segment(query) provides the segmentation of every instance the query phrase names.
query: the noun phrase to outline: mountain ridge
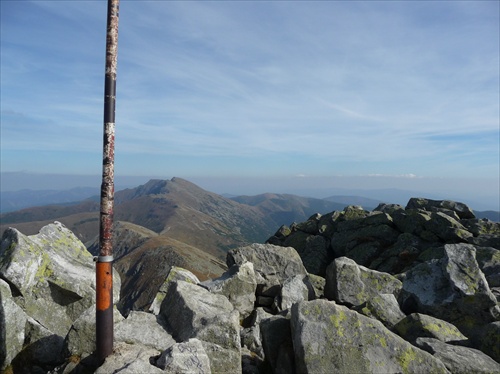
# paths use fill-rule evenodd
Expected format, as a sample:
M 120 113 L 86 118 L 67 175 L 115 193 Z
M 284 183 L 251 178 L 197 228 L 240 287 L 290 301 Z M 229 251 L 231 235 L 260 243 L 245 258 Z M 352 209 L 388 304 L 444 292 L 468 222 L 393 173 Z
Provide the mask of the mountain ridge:
M 163 258 L 175 265 L 188 266 L 201 278 L 220 275 L 226 270 L 224 260 L 228 250 L 255 242 L 263 242 L 274 233 L 277 227 L 296 221 L 303 221 L 318 211 L 330 211 L 340 208 L 334 203 L 317 199 L 286 195 L 270 194 L 256 199 L 260 202 L 253 206 L 209 192 L 182 178 L 173 178 L 169 180 L 153 179 L 140 186 L 115 192 L 114 225 L 114 244 L 117 254 L 116 267 L 124 279 L 124 291 L 134 293 L 128 288 L 145 289 L 152 279 L 163 279 L 168 268 L 161 266 L 155 258 Z M 44 226 L 56 220 L 61 222 L 77 236 L 94 255 L 98 254 L 99 205 L 95 198 L 75 205 L 39 207 L 0 215 L 2 231 L 10 225 L 29 235 L 35 234 Z M 146 303 L 138 293 L 136 298 L 124 300 L 124 311 Z M 147 274 L 134 282 L 129 280 L 136 278 L 137 274 Z M 199 254 L 193 258 L 193 253 Z

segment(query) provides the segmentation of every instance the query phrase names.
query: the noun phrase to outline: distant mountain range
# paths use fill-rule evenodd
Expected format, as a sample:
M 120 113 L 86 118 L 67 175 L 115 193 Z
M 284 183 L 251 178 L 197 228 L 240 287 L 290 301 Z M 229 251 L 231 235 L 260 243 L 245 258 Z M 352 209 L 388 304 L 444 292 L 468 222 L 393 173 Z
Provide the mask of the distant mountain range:
M 79 187 L 66 190 L 37 190 L 25 189 L 17 191 L 2 191 L 0 194 L 0 213 L 5 213 L 15 211 L 26 208 L 51 204 L 75 204 L 94 195 L 98 195 L 100 193 L 99 189 L 91 187 Z
M 229 198 L 207 191 L 188 181 L 178 178 L 167 180 L 151 180 L 144 185 L 115 192 L 115 210 L 114 247 L 115 267 L 122 276 L 122 293 L 133 296 L 123 300 L 122 310 L 143 307 L 150 299 L 149 291 L 158 288 L 165 278 L 170 267 L 174 265 L 187 268 L 202 279 L 219 276 L 226 270 L 225 258 L 228 249 L 253 243 L 263 243 L 284 224 L 289 225 L 294 222 L 303 222 L 316 213 L 323 214 L 342 209 L 348 205 L 362 205 L 367 211 L 375 208 L 380 201 L 357 196 L 339 195 L 324 199 L 308 198 L 294 195 L 269 193 L 252 196 L 237 196 Z M 27 201 L 40 203 L 54 199 L 60 204 L 32 207 L 0 214 L 0 229 L 2 233 L 8 227 L 14 227 L 27 235 L 35 234 L 44 226 L 57 220 L 73 231 L 94 255 L 98 253 L 99 199 L 94 190 L 82 188 L 65 191 L 43 191 L 38 194 L 34 191 L 23 191 L 10 195 L 13 199 L 12 206 L 21 204 L 23 193 Z M 499 221 L 499 212 L 475 212 L 478 218 L 484 217 Z M 2 194 L 2 205 L 8 195 Z M 75 201 L 86 194 L 86 199 Z

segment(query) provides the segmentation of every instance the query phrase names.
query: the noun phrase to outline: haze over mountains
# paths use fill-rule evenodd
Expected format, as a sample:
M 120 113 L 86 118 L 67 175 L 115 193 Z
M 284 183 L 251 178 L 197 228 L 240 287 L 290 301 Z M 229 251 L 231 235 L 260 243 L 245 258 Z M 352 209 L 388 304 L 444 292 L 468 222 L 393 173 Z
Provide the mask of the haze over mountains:
M 225 196 L 258 195 L 264 193 L 290 194 L 321 199 L 333 196 L 357 196 L 380 201 L 405 205 L 411 197 L 422 196 L 437 200 L 444 199 L 463 202 L 476 211 L 500 211 L 500 196 L 498 188 L 498 178 L 485 179 L 421 177 L 409 175 L 389 176 L 373 174 L 375 175 L 346 176 L 282 175 L 253 176 L 243 177 L 239 175 L 231 176 L 181 176 L 206 190 Z M 97 175 L 48 174 L 27 172 L 10 172 L 0 171 L 0 199 L 7 192 L 16 192 L 22 190 L 42 190 L 65 194 L 67 190 L 83 187 L 93 187 L 95 192 L 81 198 L 86 198 L 94 194 L 98 195 L 102 177 Z M 115 191 L 138 186 L 144 184 L 151 179 L 171 179 L 165 175 L 131 176 L 116 174 L 115 179 Z M 0 205 L 0 213 L 7 212 L 5 203 Z M 47 201 L 43 204 L 62 202 L 68 201 Z M 17 201 L 23 203 L 22 194 Z M 25 205 L 14 210 L 35 205 Z

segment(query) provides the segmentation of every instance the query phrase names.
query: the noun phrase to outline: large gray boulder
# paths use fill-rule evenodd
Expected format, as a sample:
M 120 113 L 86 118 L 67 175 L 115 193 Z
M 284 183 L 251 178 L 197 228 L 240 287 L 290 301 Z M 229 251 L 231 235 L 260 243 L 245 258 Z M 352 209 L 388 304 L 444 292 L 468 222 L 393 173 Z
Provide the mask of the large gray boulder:
M 466 347 L 448 344 L 437 339 L 429 338 L 418 338 L 416 341 L 416 345 L 422 349 L 430 353 L 444 363 L 444 364 L 451 373 L 462 374 L 496 373 L 500 373 L 500 364 L 495 361 L 490 357 L 478 350 Z
M 252 314 L 247 320 L 247 326 L 241 329 L 240 333 L 241 345 L 243 350 L 250 352 L 250 356 L 255 357 L 258 361 L 262 362 L 265 356 L 262 344 L 261 326 L 261 322 L 268 319 L 273 317 L 274 315 L 267 313 L 263 308 L 259 307 L 254 310 Z
M 252 263 L 246 262 L 240 265 L 236 264 L 226 271 L 221 277 L 200 283 L 201 286 L 209 290 L 210 292 L 226 296 L 236 310 L 238 310 L 242 319 L 250 315 L 253 310 L 256 297 L 255 295 L 257 284 L 254 268 Z
M 311 232 L 295 231 L 284 240 L 283 245 L 285 247 L 292 247 L 296 249 L 299 254 L 306 269 L 310 273 L 324 276 L 327 265 L 333 260 L 333 254 L 329 247 L 330 247 L 329 242 L 323 235 L 315 235 Z M 298 225 L 296 228 L 298 230 L 307 228 Z M 317 233 L 317 225 L 314 220 L 316 231 Z
M 261 321 L 260 326 L 260 332 L 262 339 L 262 344 L 266 362 L 274 374 L 284 374 L 296 372 L 294 355 L 290 323 L 290 319 L 280 315 L 276 315 Z
M 393 212 L 391 216 L 394 224 L 400 232 L 405 233 L 411 234 L 421 238 L 427 236 L 425 235 L 426 229 L 426 223 L 431 220 L 430 212 L 425 211 L 417 209 L 408 209 L 403 211 L 399 210 Z
M 437 238 L 446 243 L 454 243 L 467 242 L 467 240 L 473 237 L 473 234 L 468 231 L 458 220 L 442 212 L 439 211 L 431 213 L 431 219 L 425 223 L 425 227 L 428 231 L 437 236 Z
M 485 278 L 491 290 L 496 297 L 499 302 L 500 300 L 500 250 L 492 247 L 476 247 L 476 258 L 479 267 L 485 276 Z
M 339 303 L 351 306 L 359 306 L 376 295 L 385 294 L 393 294 L 397 296 L 402 287 L 402 282 L 389 274 L 371 270 L 363 266 L 358 265 L 355 261 L 346 257 L 341 257 L 336 259 L 328 266 L 326 276 L 326 283 L 324 293 L 326 298 L 330 300 L 334 300 Z
M 475 258 L 476 250 L 471 244 L 446 244 L 444 248 L 444 257 L 439 260 L 433 260 L 416 266 L 407 272 L 403 283 L 402 298 L 403 310 L 408 313 L 417 312 L 431 315 L 454 324 L 467 334 L 467 332 L 473 333 L 477 327 L 499 319 L 497 302 L 489 287 L 484 275 L 480 270 Z
M 202 342 L 197 339 L 190 339 L 185 342 L 176 343 L 162 353 L 154 364 L 165 372 L 170 373 L 211 373 L 210 361 L 204 349 Z
M 30 373 L 45 372 L 53 367 L 64 363 L 63 348 L 64 339 L 48 330 L 30 317 L 28 317 L 27 322 L 24 328 L 24 334 L 25 338 L 23 344 L 23 348 L 11 362 L 11 366 L 14 373 Z M 6 343 L 9 344 L 8 340 Z
M 64 345 L 64 351 L 66 356 L 70 356 L 84 358 L 92 354 L 96 348 L 95 336 L 96 328 L 96 323 L 95 319 L 96 313 L 96 308 L 94 304 L 81 314 L 73 323 L 68 333 L 65 338 Z M 113 321 L 115 325 L 124 319 L 115 305 L 113 309 Z
M 474 338 L 474 342 L 476 347 L 491 357 L 495 360 L 500 363 L 500 321 L 496 321 L 498 322 L 493 322 L 484 326 L 478 334 Z
M 449 200 L 435 200 L 423 198 L 411 198 L 407 204 L 406 209 L 419 209 L 433 212 L 440 211 L 451 211 L 455 213 L 461 219 L 467 219 L 476 218 L 473 212 L 466 204 Z
M 310 291 L 305 282 L 304 283 L 305 276 L 297 275 L 292 277 L 285 281 L 283 285 L 279 296 L 277 297 L 280 310 L 287 310 L 291 308 L 293 304 L 305 300 L 309 300 Z
M 156 315 L 158 315 L 160 311 L 161 304 L 167 292 L 170 283 L 176 281 L 180 280 L 199 285 L 200 281 L 197 276 L 188 270 L 180 267 L 174 266 L 172 265 L 166 278 L 160 287 L 151 305 L 150 306 L 149 311 Z
M 448 371 L 442 363 L 428 353 L 412 345 L 387 329 L 380 322 L 350 310 L 346 307 L 338 305 L 334 302 L 325 300 L 315 300 L 296 304 L 292 307 L 291 320 L 291 331 L 295 356 L 296 371 L 300 373 L 428 373 L 447 373 Z
M 44 354 L 44 346 L 51 346 L 50 352 L 61 351 L 64 340 L 72 325 L 85 311 L 95 304 L 95 269 L 93 258 L 79 239 L 58 221 L 42 228 L 37 235 L 27 236 L 12 228 L 5 230 L 0 246 L 0 277 L 6 281 L 11 292 L 6 291 L 4 282 L 2 289 L 2 310 L 0 314 L 7 315 L 8 324 L 19 325 L 25 315 L 29 323 L 20 330 L 18 338 L 24 333 L 23 340 L 25 351 L 20 353 L 19 359 L 27 360 L 25 365 L 49 365 L 49 357 L 53 357 L 52 363 L 60 360 L 59 356 Z M 119 300 L 120 280 L 118 275 L 114 274 L 113 294 L 115 303 Z M 12 340 L 12 347 L 8 342 L 10 354 L 5 356 L 3 366 L 8 365 L 13 353 L 17 348 L 16 338 Z M 12 316 L 15 303 L 23 313 L 18 310 L 17 316 Z M 38 358 L 42 353 L 46 357 L 43 359 Z M 43 343 L 36 343 L 39 339 Z
M 60 223 L 56 222 L 42 228 L 38 235 L 26 236 L 15 229 L 9 229 L 4 232 L 0 249 L 0 276 L 8 281 L 9 285 L 14 289 L 15 300 L 25 311 L 29 315 L 53 332 L 64 337 L 75 319 L 95 302 L 95 269 L 92 256 L 78 238 Z M 115 275 L 113 279 L 114 300 L 119 300 L 120 282 L 119 276 Z
M 129 374 L 137 374 L 141 373 L 154 374 L 164 374 L 166 372 L 152 364 L 152 359 L 162 353 L 154 348 L 140 344 L 129 344 L 124 342 L 120 342 L 114 345 L 113 353 L 105 359 L 105 361 L 95 372 L 95 374 L 108 374 L 112 373 Z
M 406 269 L 415 261 L 424 248 L 428 247 L 429 243 L 424 242 L 420 237 L 410 233 L 401 233 L 395 243 L 381 253 L 369 266 L 370 269 L 377 270 L 383 272 L 387 272 L 392 274 L 396 273 L 400 273 Z
M 297 275 L 306 276 L 307 272 L 303 264 L 300 256 L 294 248 L 290 247 L 285 247 L 269 244 L 253 244 L 249 246 L 233 249 L 228 252 L 226 261 L 229 268 L 235 264 L 241 265 L 247 262 L 253 263 L 257 285 L 255 294 L 257 307 L 261 306 L 274 313 L 280 310 L 279 299 L 282 286 L 288 279 Z
M 335 234 L 331 237 L 331 247 L 336 257 L 346 256 L 354 260 L 361 265 L 368 266 L 380 253 L 384 249 L 396 242 L 400 232 L 394 228 L 392 217 L 385 213 L 379 212 L 375 212 L 365 217 L 356 219 L 338 222 Z
M 402 312 L 394 294 L 380 294 L 372 297 L 356 308 L 353 308 L 358 312 L 382 322 L 385 326 L 391 330 L 402 320 L 407 316 Z
M 5 369 L 22 349 L 23 347 L 25 336 L 25 328 L 28 318 L 28 317 L 24 312 L 12 299 L 11 291 L 8 284 L 0 278 L 0 363 L 0 370 Z
M 129 344 L 140 344 L 154 348 L 161 351 L 165 350 L 176 343 L 172 336 L 166 331 L 166 327 L 162 326 L 164 323 L 161 318 L 149 313 L 138 311 L 132 311 L 127 317 L 114 325 L 114 337 L 116 342 L 125 342 Z
M 239 313 L 225 296 L 211 293 L 201 286 L 182 281 L 171 282 L 162 304 L 159 316 L 165 319 L 172 335 L 177 341 L 186 341 L 192 338 L 196 338 L 202 341 L 203 346 L 210 360 L 210 367 L 215 372 L 226 372 L 237 373 L 241 372 L 240 337 Z
M 287 279 L 296 275 L 306 275 L 307 272 L 297 251 L 291 247 L 284 247 L 268 244 L 253 244 L 249 246 L 232 249 L 228 252 L 226 261 L 229 268 L 235 264 L 241 265 L 246 262 L 252 262 L 254 267 L 258 288 L 257 292 L 266 296 L 275 297 L 279 292 L 282 285 Z
M 443 342 L 460 342 L 465 343 L 467 337 L 460 332 L 455 326 L 447 322 L 428 315 L 417 313 L 412 313 L 404 318 L 394 327 L 394 331 L 406 340 L 414 343 L 419 337 L 427 337 L 439 340 Z

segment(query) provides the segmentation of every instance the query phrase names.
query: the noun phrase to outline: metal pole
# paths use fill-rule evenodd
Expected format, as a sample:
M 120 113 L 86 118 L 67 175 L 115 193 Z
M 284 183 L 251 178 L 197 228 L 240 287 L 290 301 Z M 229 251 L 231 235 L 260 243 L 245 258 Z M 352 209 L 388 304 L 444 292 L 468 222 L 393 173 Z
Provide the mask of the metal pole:
M 100 251 L 96 261 L 96 354 L 100 364 L 113 352 L 113 301 L 112 266 L 113 256 L 112 237 L 114 201 L 114 158 L 115 124 L 116 78 L 119 10 L 119 0 L 108 0 L 107 18 L 106 60 L 104 98 L 104 124 L 102 181 L 101 188 L 99 245 Z

